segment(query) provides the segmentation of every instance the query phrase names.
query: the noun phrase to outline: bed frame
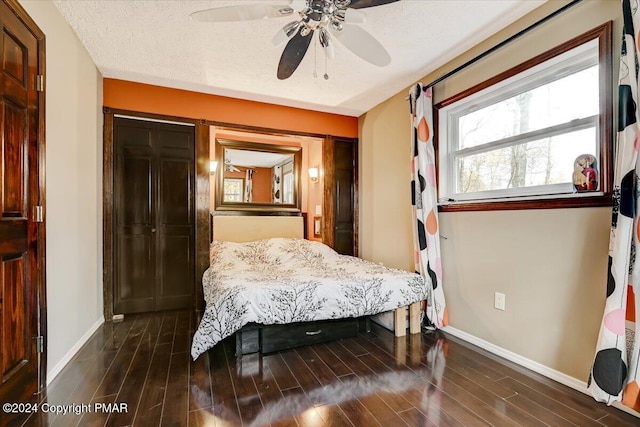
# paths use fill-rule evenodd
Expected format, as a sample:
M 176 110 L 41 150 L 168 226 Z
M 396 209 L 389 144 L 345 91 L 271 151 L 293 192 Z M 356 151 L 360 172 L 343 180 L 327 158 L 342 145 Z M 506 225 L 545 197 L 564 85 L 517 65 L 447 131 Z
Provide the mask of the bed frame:
M 336 340 L 355 336 L 360 332 L 368 333 L 371 329 L 369 315 L 365 317 L 305 322 L 277 325 L 248 324 L 235 333 L 237 356 L 259 352 L 264 354 L 301 346 Z M 410 334 L 420 333 L 420 302 L 409 305 L 409 330 Z M 406 336 L 406 306 L 395 310 L 395 337 Z
M 257 352 L 268 353 L 295 347 L 355 336 L 360 332 L 370 332 L 370 318 L 364 317 L 273 325 L 249 324 L 236 332 L 236 356 Z M 306 238 L 306 222 L 304 216 L 251 216 L 211 215 L 211 240 L 215 239 L 221 241 L 244 242 L 274 237 Z M 408 316 L 410 335 L 421 332 L 420 319 L 421 301 L 396 309 L 394 315 L 394 332 L 396 337 L 406 336 Z
M 301 346 L 336 340 L 355 336 L 360 332 L 370 332 L 370 320 L 368 316 L 359 318 L 353 318 L 304 322 L 276 325 L 270 325 L 252 324 L 246 325 L 236 333 L 236 355 L 242 355 L 259 352 L 264 354 Z

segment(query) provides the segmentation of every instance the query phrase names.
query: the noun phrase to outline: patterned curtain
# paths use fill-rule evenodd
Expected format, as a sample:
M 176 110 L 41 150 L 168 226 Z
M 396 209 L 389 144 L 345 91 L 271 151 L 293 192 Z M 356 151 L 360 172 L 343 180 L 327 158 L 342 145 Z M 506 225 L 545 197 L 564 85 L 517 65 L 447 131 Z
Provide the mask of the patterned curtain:
M 281 190 L 281 166 L 274 167 L 273 180 L 273 203 L 281 203 L 282 199 Z
M 413 130 L 412 135 L 411 185 L 414 226 L 414 236 L 415 268 L 422 276 L 430 278 L 434 290 L 427 296 L 424 322 L 431 327 L 440 328 L 447 325 L 447 320 L 445 299 L 442 287 L 442 269 L 440 253 L 440 243 L 437 198 L 435 157 L 432 135 L 433 124 L 432 93 L 431 88 L 424 91 L 422 85 L 418 84 L 410 93 L 411 117 Z
M 609 404 L 618 401 L 636 410 L 640 410 L 640 372 L 638 364 L 640 353 L 640 323 L 636 321 L 636 313 L 640 306 L 640 263 L 635 262 L 640 232 L 637 207 L 640 200 L 638 152 L 640 137 L 637 103 L 638 95 L 638 47 L 635 36 L 635 28 L 640 28 L 640 19 L 636 2 L 632 7 L 629 0 L 622 0 L 624 22 L 622 48 L 620 61 L 618 126 L 614 180 L 614 198 L 610 242 L 606 305 L 599 335 L 595 357 L 589 380 L 589 388 L 595 399 Z
M 252 203 L 252 177 L 255 171 L 250 169 L 247 169 L 245 175 L 245 198 L 244 202 Z

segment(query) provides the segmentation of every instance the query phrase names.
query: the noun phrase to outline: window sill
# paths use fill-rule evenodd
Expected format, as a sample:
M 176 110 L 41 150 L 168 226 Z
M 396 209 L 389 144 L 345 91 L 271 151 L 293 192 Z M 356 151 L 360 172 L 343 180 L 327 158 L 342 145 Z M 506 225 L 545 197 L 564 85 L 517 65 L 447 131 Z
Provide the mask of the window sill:
M 559 197 L 541 199 L 541 198 L 531 199 L 505 200 L 505 199 L 493 201 L 486 200 L 482 201 L 462 201 L 438 205 L 438 212 L 486 211 L 499 210 L 513 210 L 546 209 L 578 208 L 587 207 L 603 207 L 612 206 L 612 196 L 610 193 L 600 194 L 599 195 L 587 196 Z

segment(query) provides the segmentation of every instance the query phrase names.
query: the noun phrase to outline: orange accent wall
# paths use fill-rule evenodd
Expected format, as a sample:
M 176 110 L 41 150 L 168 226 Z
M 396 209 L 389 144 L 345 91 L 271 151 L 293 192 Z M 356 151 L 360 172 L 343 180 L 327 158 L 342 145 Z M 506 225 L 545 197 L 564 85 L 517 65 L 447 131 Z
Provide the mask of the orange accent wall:
M 113 79 L 105 78 L 103 82 L 103 105 L 111 108 L 197 119 L 204 119 L 214 121 L 259 127 L 347 137 L 358 137 L 358 118 L 295 108 L 183 90 Z
M 636 311 L 635 302 L 636 300 L 634 291 L 632 285 L 628 285 L 627 301 L 626 308 L 626 321 L 633 322 L 639 321 L 640 319 L 636 319 Z
M 253 203 L 272 203 L 271 194 L 271 168 L 252 168 L 255 170 L 254 174 L 252 178 L 252 183 Z
M 266 168 L 257 167 L 251 168 L 255 171 L 252 179 L 252 201 L 255 203 L 271 203 L 271 168 Z M 224 178 L 238 178 L 243 180 L 243 187 L 245 184 L 246 173 L 244 172 L 224 171 Z M 213 191 L 211 197 L 213 200 Z M 215 180 L 213 184 L 215 186 Z

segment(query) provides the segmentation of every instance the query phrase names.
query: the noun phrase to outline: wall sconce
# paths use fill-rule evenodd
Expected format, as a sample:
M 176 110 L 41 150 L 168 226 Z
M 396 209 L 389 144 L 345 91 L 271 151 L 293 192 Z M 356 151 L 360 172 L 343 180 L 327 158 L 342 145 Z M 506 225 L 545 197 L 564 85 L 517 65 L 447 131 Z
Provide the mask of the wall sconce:
M 211 161 L 210 160 L 209 165 L 210 174 L 214 174 L 216 172 L 217 166 L 218 161 Z
M 317 167 L 312 167 L 308 169 L 309 177 L 312 182 L 316 182 L 318 181 L 319 173 L 319 168 Z

